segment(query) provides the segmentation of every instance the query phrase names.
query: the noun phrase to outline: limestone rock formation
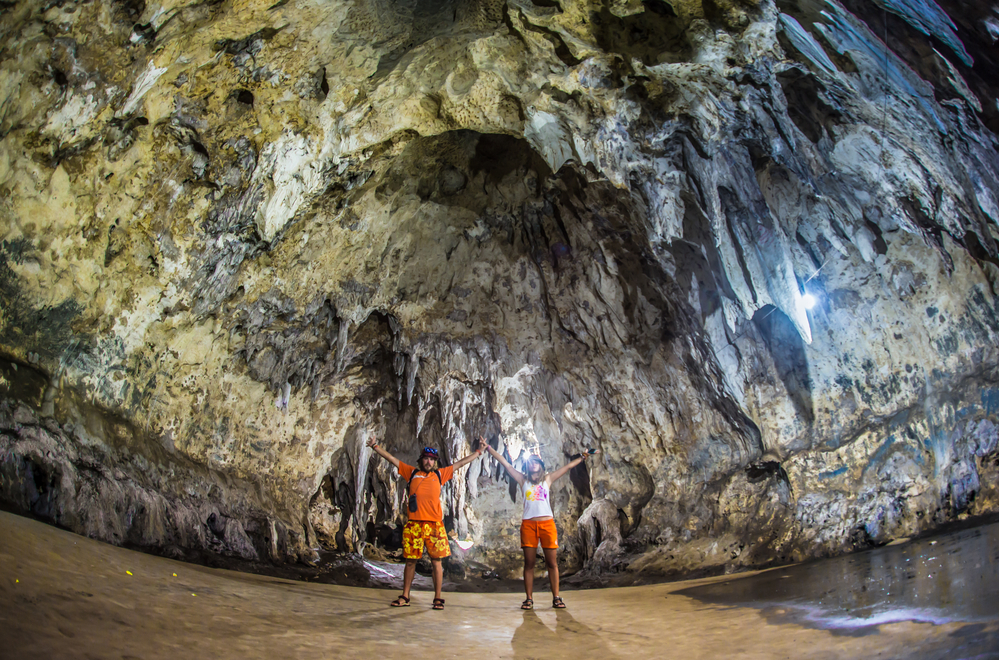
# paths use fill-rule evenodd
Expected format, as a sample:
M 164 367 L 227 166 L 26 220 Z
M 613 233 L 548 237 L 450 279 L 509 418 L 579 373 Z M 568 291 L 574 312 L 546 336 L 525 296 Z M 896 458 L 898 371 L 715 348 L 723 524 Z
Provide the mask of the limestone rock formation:
M 402 515 L 402 483 L 363 444 L 374 436 L 405 461 L 430 444 L 454 461 L 482 434 L 516 460 L 534 450 L 553 466 L 590 445 L 603 453 L 561 483 L 555 497 L 565 567 L 594 578 L 625 569 L 645 576 L 748 567 L 844 552 L 924 531 L 956 517 L 999 510 L 999 305 L 999 139 L 998 16 L 988 3 L 810 0 L 241 0 L 237 2 L 110 0 L 0 2 L 0 501 L 87 535 L 180 556 L 206 551 L 247 559 L 313 562 L 320 547 L 351 551 L 388 542 Z M 447 527 L 475 545 L 454 557 L 505 570 L 516 567 L 519 503 L 500 466 L 483 459 L 445 487 Z

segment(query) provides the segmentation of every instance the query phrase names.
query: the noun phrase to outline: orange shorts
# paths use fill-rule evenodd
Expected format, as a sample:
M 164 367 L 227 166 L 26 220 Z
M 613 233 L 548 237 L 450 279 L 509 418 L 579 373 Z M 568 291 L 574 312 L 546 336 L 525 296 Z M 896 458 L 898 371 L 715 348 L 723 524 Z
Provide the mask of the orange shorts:
M 425 546 L 431 558 L 436 559 L 451 556 L 450 548 L 445 528 L 442 522 L 414 521 L 408 521 L 405 525 L 403 531 L 403 541 L 404 559 L 420 559 L 423 555 Z
M 536 548 L 540 542 L 542 549 L 556 549 L 558 545 L 556 524 L 552 518 L 548 520 L 523 520 L 521 527 L 521 546 L 524 548 Z

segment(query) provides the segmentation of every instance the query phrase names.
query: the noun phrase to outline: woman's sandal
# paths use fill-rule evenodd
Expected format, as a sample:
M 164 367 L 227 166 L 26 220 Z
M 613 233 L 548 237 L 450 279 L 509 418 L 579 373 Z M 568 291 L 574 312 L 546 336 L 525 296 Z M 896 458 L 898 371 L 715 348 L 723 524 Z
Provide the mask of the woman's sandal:
M 406 607 L 410 606 L 410 598 L 405 597 L 404 595 L 400 595 L 393 601 L 390 604 L 391 607 Z
M 553 597 L 553 603 L 552 607 L 556 609 L 565 609 L 566 606 L 561 597 Z
M 522 611 L 523 610 L 532 610 L 533 608 L 533 600 L 529 598 L 524 600 L 521 606 Z
M 441 598 L 436 598 L 433 600 L 432 609 L 435 610 L 443 610 L 444 608 L 445 600 Z

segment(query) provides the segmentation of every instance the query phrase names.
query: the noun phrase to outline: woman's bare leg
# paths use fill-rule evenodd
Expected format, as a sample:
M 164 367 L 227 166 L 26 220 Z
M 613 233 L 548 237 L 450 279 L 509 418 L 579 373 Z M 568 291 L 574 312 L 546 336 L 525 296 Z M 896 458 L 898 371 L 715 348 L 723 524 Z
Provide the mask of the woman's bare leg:
M 533 599 L 533 593 L 534 571 L 536 560 L 536 548 L 523 547 L 524 557 L 524 581 L 526 596 L 529 599 Z
M 559 597 L 559 571 L 557 563 L 557 548 L 543 548 L 543 551 L 550 581 L 551 591 L 554 597 Z

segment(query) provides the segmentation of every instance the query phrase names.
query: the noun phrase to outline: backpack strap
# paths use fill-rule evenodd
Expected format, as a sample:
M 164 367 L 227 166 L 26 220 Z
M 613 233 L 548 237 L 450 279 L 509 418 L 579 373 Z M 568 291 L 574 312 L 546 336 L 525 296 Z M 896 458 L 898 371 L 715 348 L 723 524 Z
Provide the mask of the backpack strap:
M 414 469 L 412 472 L 407 484 L 407 492 L 408 492 L 413 480 L 415 477 L 417 472 L 424 472 L 418 469 Z M 437 477 L 440 485 L 442 486 L 442 478 L 439 469 L 434 468 L 433 472 Z

